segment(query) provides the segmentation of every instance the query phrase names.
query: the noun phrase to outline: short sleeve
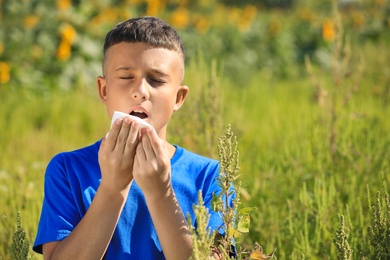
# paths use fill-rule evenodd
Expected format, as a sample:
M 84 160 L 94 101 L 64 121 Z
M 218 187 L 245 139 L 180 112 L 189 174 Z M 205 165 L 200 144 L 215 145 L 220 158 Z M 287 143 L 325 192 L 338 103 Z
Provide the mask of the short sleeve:
M 61 154 L 54 157 L 49 163 L 45 173 L 44 190 L 44 197 L 37 235 L 33 248 L 34 251 L 38 253 L 42 253 L 42 245 L 49 242 L 58 241 L 62 240 L 70 234 L 81 218 L 74 196 L 66 169 L 65 157 Z

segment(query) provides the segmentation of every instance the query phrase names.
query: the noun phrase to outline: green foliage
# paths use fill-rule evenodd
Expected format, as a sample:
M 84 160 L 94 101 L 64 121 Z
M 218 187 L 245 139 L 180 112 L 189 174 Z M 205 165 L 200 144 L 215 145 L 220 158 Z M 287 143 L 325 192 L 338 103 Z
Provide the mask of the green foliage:
M 374 248 L 373 258 L 378 259 L 390 259 L 390 202 L 388 193 L 385 193 L 384 198 L 384 202 L 385 210 L 382 209 L 382 199 L 379 191 L 378 190 L 376 200 L 376 205 L 372 206 L 371 215 L 371 225 L 368 229 L 368 236 L 370 244 Z
M 22 227 L 21 222 L 21 214 L 22 213 L 18 212 L 17 219 L 17 229 L 13 236 L 13 243 L 11 247 L 11 250 L 13 259 L 18 260 L 25 260 L 29 258 L 29 243 L 26 237 L 26 234 Z
M 212 201 L 213 205 L 213 210 L 221 213 L 224 224 L 223 231 L 224 229 L 225 234 L 219 242 L 225 252 L 230 253 L 233 238 L 238 231 L 235 222 L 237 220 L 235 213 L 240 203 L 240 195 L 239 190 L 241 185 L 238 181 L 239 165 L 239 153 L 237 147 L 238 144 L 236 138 L 231 130 L 231 126 L 229 124 L 224 135 L 220 137 L 218 146 L 220 162 L 220 175 L 218 178 L 218 182 L 221 189 L 221 194 L 215 194 Z M 232 191 L 232 185 L 234 185 L 237 192 Z M 232 197 L 232 206 L 228 204 Z
M 333 237 L 333 241 L 336 246 L 338 254 L 337 255 L 337 259 L 344 260 L 348 260 L 352 259 L 352 251 L 348 243 L 348 234 L 346 233 L 345 226 L 344 217 L 345 216 L 341 215 L 340 220 L 340 226 L 336 233 L 335 237 Z
M 196 217 L 196 221 L 198 225 L 197 229 L 191 225 L 191 231 L 193 238 L 193 250 L 192 255 L 190 259 L 193 260 L 202 260 L 211 259 L 211 252 L 212 246 L 214 241 L 215 233 L 210 231 L 207 227 L 209 221 L 210 215 L 207 209 L 204 205 L 201 191 L 199 191 L 198 196 L 198 204 L 193 206 L 194 208 L 194 212 Z M 191 217 L 188 213 L 188 222 L 192 223 Z
M 304 0 L 298 1 L 292 6 L 282 9 L 266 8 L 255 1 L 241 2 L 231 5 L 222 0 L 210 1 L 190 1 L 178 0 L 158 1 L 116 0 L 79 1 L 22 0 L 18 1 L 4 0 L 0 2 L 0 60 L 6 69 L 0 68 L 0 84 L 5 83 L 6 87 L 17 88 L 27 88 L 40 93 L 56 88 L 67 89 L 94 85 L 95 75 L 101 71 L 102 47 L 105 32 L 120 21 L 131 17 L 143 15 L 153 15 L 161 17 L 173 25 L 181 33 L 187 52 L 188 60 L 196 59 L 198 50 L 206 50 L 205 55 L 208 62 L 215 59 L 224 64 L 223 68 L 226 75 L 235 74 L 231 79 L 239 84 L 251 74 L 259 72 L 268 78 L 288 77 L 299 74 L 302 69 L 298 64 L 303 61 L 305 56 L 310 56 L 315 63 L 326 65 L 328 60 L 326 52 L 330 44 L 322 35 L 323 23 L 328 17 L 332 6 L 325 0 L 312 3 Z M 365 1 L 360 5 L 351 5 L 342 9 L 347 31 L 353 34 L 352 40 L 357 43 L 361 41 L 377 41 L 388 36 L 388 1 Z
M 186 71 L 185 85 L 188 85 L 190 90 L 187 101 L 181 109 L 174 114 L 170 123 L 171 129 L 169 133 L 173 142 L 180 143 L 185 146 L 192 147 L 199 153 L 210 157 L 215 158 L 218 137 L 222 131 L 222 127 L 223 112 L 222 108 L 223 96 L 223 86 L 224 84 L 221 70 L 216 61 L 207 63 L 204 58 L 200 53 L 196 59 L 192 60 Z M 187 119 L 190 114 L 192 120 Z
M 210 233 L 208 227 L 209 216 L 207 210 L 203 205 L 203 200 L 201 196 L 201 192 L 198 193 L 199 201 L 198 205 L 194 205 L 194 209 L 198 224 L 198 228 L 191 227 L 191 231 L 194 238 L 194 242 L 193 251 L 191 259 L 225 259 L 227 260 L 235 258 L 232 255 L 236 254 L 236 259 L 248 259 L 244 257 L 251 252 L 251 259 L 266 259 L 274 257 L 274 252 L 267 256 L 263 254 L 263 249 L 257 242 L 255 249 L 251 250 L 238 247 L 237 239 L 244 233 L 249 233 L 250 223 L 250 214 L 255 208 L 251 207 L 239 208 L 240 202 L 240 194 L 241 182 L 239 179 L 239 158 L 238 143 L 230 125 L 228 125 L 225 133 L 220 137 L 218 146 L 220 162 L 220 175 L 218 178 L 218 184 L 221 189 L 221 194 L 213 194 L 212 202 L 212 210 L 220 214 L 224 224 L 220 233 Z M 189 215 L 189 223 L 193 222 Z M 231 199 L 232 205 L 228 204 Z M 235 248 L 235 253 L 231 250 Z
M 254 205 L 257 209 L 252 211 L 249 233 L 236 239 L 245 247 L 259 241 L 267 253 L 278 247 L 278 259 L 332 259 L 337 257 L 338 251 L 332 239 L 340 222 L 339 215 L 343 213 L 353 259 L 374 259 L 375 246 L 369 244 L 367 227 L 371 226 L 371 237 L 379 236 L 381 232 L 375 231 L 371 217 L 372 205 L 365 198 L 368 190 L 380 190 L 390 183 L 390 124 L 390 89 L 388 1 L 360 1 L 361 8 L 341 8 L 343 28 L 349 39 L 349 48 L 340 57 L 339 62 L 348 56 L 350 65 L 339 71 L 342 82 L 338 90 L 335 124 L 331 125 L 330 99 L 334 83 L 331 71 L 333 42 L 325 41 L 321 34 L 324 19 L 329 18 L 332 22 L 330 1 L 298 0 L 291 9 L 280 10 L 258 9 L 256 17 L 246 30 L 235 27 L 229 14 L 242 13 L 244 9 L 220 14 L 224 9 L 216 1 L 206 2 L 205 13 L 190 11 L 190 26 L 179 30 L 184 40 L 188 56 L 185 84 L 190 86 L 190 94 L 184 106 L 174 116 L 170 123 L 168 139 L 198 153 L 216 157 L 217 138 L 227 123 L 233 125 L 240 144 L 240 197 L 242 208 Z M 84 146 L 103 136 L 108 129 L 109 121 L 93 87 L 96 75 L 100 73 L 100 52 L 103 33 L 120 19 L 145 13 L 146 3 L 134 9 L 123 3 L 113 6 L 110 0 L 78 1 L 66 11 L 61 11 L 49 1 L 20 1 L 2 0 L 0 12 L 0 81 L 6 79 L 7 63 L 10 67 L 11 80 L 7 83 L 0 83 L 0 123 L 2 130 L 0 137 L 0 231 L 0 256 L 10 258 L 14 220 L 17 215 L 16 208 L 29 217 L 23 220 L 27 238 L 30 242 L 35 236 L 43 194 L 43 174 L 48 161 L 55 153 Z M 61 29 L 64 24 L 69 24 L 78 32 L 71 49 L 71 57 L 66 61 L 57 60 L 56 52 L 62 39 Z M 191 23 L 195 21 L 195 14 L 209 22 L 212 17 L 222 17 L 220 24 L 212 21 L 206 31 L 200 32 Z M 35 28 L 24 28 L 24 19 L 35 13 L 40 19 Z M 335 156 L 331 156 L 330 130 L 332 126 L 337 135 L 334 143 L 337 147 Z M 309 56 L 312 73 L 306 75 L 299 62 Z M 170 6 L 162 16 L 169 21 L 175 6 Z M 239 226 L 245 231 L 248 223 L 245 219 Z M 119 10 L 125 10 L 125 14 L 113 16 Z M 52 91 L 58 88 L 72 91 Z M 382 207 L 382 220 L 386 210 Z M 197 56 L 200 49 L 204 56 Z

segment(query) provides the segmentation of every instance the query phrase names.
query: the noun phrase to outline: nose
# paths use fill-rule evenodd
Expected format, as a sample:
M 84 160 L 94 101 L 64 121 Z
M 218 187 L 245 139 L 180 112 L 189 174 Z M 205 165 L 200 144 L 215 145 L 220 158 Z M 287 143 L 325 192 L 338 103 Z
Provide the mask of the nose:
M 135 99 L 148 100 L 149 98 L 149 87 L 150 87 L 146 79 L 141 79 L 139 83 L 134 85 L 134 87 L 131 94 L 132 98 Z

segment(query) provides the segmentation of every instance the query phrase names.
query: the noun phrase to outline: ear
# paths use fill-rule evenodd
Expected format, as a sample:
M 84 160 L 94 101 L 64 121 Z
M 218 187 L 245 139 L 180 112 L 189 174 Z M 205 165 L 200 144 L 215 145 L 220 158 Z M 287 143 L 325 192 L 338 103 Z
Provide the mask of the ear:
M 189 87 L 184 85 L 185 86 L 180 86 L 178 90 L 176 95 L 176 99 L 173 111 L 175 112 L 180 109 L 180 108 L 184 102 L 189 92 Z
M 97 79 L 96 84 L 97 82 L 98 93 L 101 100 L 105 105 L 106 103 L 107 91 L 106 78 L 102 76 L 98 76 Z

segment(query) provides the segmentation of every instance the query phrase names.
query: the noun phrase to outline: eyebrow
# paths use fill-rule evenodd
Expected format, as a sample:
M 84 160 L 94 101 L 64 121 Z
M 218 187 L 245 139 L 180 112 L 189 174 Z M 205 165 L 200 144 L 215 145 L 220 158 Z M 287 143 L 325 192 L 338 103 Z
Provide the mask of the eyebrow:
M 157 69 L 151 69 L 151 72 L 159 75 L 163 77 L 165 77 L 169 78 L 170 76 L 162 71 Z
M 152 69 L 149 71 L 153 74 L 157 74 L 162 77 L 170 78 L 170 75 L 166 73 L 161 70 L 157 69 Z M 136 69 L 130 66 L 121 66 L 123 67 L 119 67 L 114 71 L 119 71 L 123 70 L 127 71 L 136 70 Z
M 122 66 L 124 67 L 120 67 L 116 69 L 115 70 L 115 71 L 126 70 L 133 70 L 135 69 L 129 66 Z

